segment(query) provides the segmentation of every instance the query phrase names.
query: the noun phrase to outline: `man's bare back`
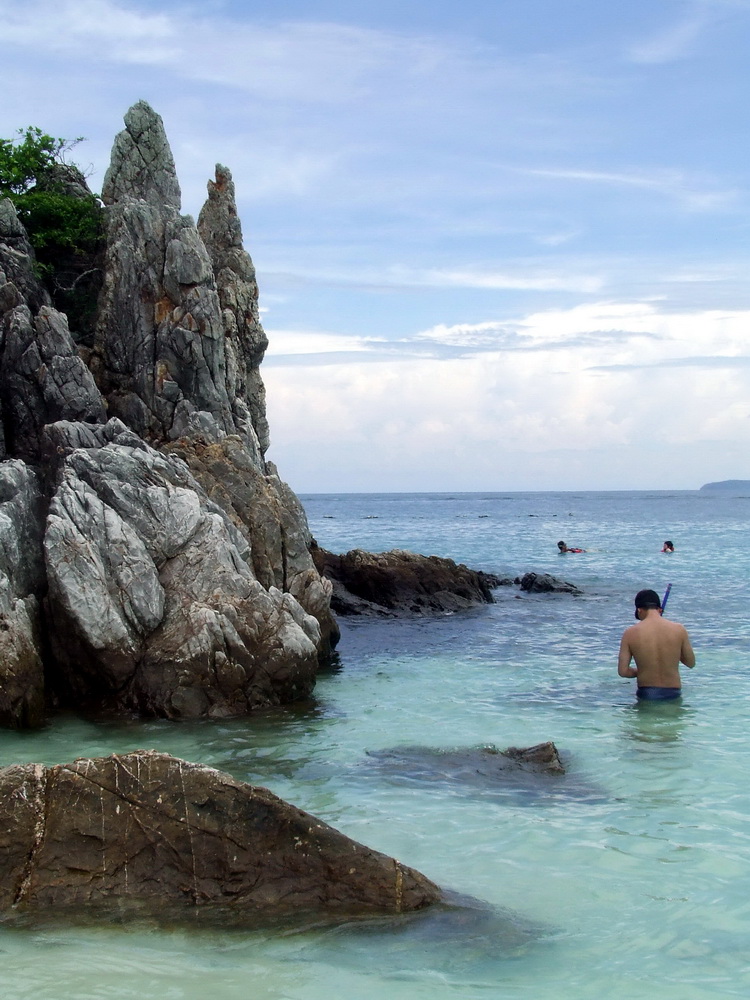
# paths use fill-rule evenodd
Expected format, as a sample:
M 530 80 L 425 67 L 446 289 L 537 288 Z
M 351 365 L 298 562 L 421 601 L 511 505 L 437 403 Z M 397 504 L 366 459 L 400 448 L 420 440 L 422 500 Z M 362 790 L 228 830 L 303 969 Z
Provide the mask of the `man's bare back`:
M 660 607 L 653 607 L 653 601 L 647 606 L 636 607 L 637 624 L 626 629 L 622 637 L 618 660 L 618 675 L 638 679 L 639 696 L 642 688 L 672 690 L 676 695 L 681 689 L 679 663 L 691 668 L 695 665 L 695 657 L 687 631 L 681 624 L 664 619 Z M 637 595 L 636 602 L 644 594 L 653 594 L 653 591 L 642 591 Z M 634 658 L 636 667 L 630 665 Z M 641 604 L 648 602 L 642 598 Z

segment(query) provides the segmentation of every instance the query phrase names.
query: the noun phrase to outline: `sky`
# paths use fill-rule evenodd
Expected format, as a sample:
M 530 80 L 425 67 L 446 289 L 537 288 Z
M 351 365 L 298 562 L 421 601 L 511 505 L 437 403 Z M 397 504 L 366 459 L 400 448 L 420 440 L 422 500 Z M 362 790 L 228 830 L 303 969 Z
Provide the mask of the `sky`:
M 632 0 L 619 6 L 595 0 L 308 0 L 206 0 L 200 4 L 166 0 L 0 0 L 0 137 L 32 124 L 59 138 L 87 137 L 72 154 L 98 192 L 126 110 L 143 98 L 162 116 L 175 159 L 186 213 L 197 217 L 217 161 L 233 171 L 245 244 L 255 263 L 269 348 L 262 368 L 271 430 L 269 457 L 297 493 L 336 492 L 694 489 L 709 481 L 750 477 L 750 248 L 749 100 L 750 0 Z

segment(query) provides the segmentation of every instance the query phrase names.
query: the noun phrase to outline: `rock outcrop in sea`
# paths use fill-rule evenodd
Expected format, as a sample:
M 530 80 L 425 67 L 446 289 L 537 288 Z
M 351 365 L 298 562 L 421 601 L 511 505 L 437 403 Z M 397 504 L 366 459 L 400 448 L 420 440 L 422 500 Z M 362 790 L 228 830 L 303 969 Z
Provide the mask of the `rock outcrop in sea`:
M 331 607 L 341 616 L 382 616 L 442 614 L 465 610 L 483 603 L 493 603 L 492 590 L 503 584 L 513 582 L 482 571 L 475 571 L 452 560 L 435 556 L 425 556 L 402 550 L 374 554 L 357 548 L 342 555 L 333 554 L 313 543 L 312 555 L 319 572 L 333 583 Z
M 39 725 L 50 703 L 174 718 L 224 717 L 306 696 L 339 634 L 330 610 L 331 583 L 320 576 L 310 553 L 312 541 L 303 508 L 265 456 L 269 441 L 260 365 L 267 342 L 259 320 L 254 267 L 243 246 L 230 171 L 219 165 L 197 224 L 181 212 L 179 183 L 161 118 L 143 101 L 125 115 L 125 130 L 117 136 L 102 192 L 106 233 L 102 281 L 92 337 L 70 328 L 36 277 L 32 247 L 9 199 L 0 205 L 0 725 L 16 727 Z
M 521 576 L 516 578 L 514 582 L 519 585 L 521 590 L 528 593 L 564 593 L 578 596 L 582 594 L 581 589 L 569 582 L 561 580 L 547 573 L 526 572 Z
M 212 768 L 151 751 L 136 751 L 104 758 L 87 758 L 51 767 L 29 764 L 0 769 L 0 921 L 43 919 L 87 921 L 144 919 L 254 928 L 280 920 L 301 921 L 409 913 L 440 901 L 439 888 L 418 872 L 351 839 L 261 787 L 248 785 Z

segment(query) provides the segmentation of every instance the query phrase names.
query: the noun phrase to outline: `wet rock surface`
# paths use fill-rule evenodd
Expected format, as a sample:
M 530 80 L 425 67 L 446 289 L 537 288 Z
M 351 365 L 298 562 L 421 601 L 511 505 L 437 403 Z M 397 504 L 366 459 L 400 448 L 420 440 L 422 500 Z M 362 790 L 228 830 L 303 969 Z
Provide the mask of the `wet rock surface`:
M 564 581 L 546 573 L 527 572 L 514 581 L 522 591 L 529 593 L 564 593 L 574 595 L 580 595 L 584 592 L 574 584 Z
M 493 602 L 492 589 L 500 585 L 500 577 L 472 570 L 449 559 L 398 550 L 375 554 L 356 549 L 342 555 L 336 555 L 314 545 L 312 552 L 316 567 L 321 575 L 331 581 L 333 588 L 331 606 L 336 613 L 347 616 L 385 616 L 438 614 L 458 611 Z
M 417 871 L 348 838 L 311 815 L 283 802 L 265 788 L 247 785 L 213 769 L 154 752 L 138 751 L 124 755 L 80 760 L 50 767 L 30 763 L 0 770 L 0 919 L 108 920 L 143 919 L 254 927 L 280 920 L 299 921 L 408 913 L 439 902 L 441 890 Z

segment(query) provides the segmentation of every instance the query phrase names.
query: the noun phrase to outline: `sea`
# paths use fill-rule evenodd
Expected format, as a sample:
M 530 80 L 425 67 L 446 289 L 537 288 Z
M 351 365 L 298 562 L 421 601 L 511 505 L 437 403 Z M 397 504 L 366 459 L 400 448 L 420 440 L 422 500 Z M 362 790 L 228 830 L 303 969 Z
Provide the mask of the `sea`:
M 0 766 L 35 761 L 50 764 L 146 747 L 212 765 L 242 780 L 261 785 L 354 838 L 421 871 L 445 890 L 447 904 L 417 915 L 249 931 L 119 925 L 0 927 L 0 999 L 7 1000 L 404 1000 L 702 1000 L 750 996 L 750 507 L 750 495 L 699 491 L 307 495 L 302 498 L 315 540 L 330 551 L 402 549 L 446 557 L 505 577 L 541 571 L 577 585 L 583 594 L 524 594 L 515 585 L 499 588 L 494 604 L 432 618 L 344 620 L 336 662 L 320 676 L 312 700 L 249 718 L 215 722 L 97 721 L 72 715 L 54 718 L 40 732 L 0 733 Z M 633 595 L 645 586 L 661 593 L 672 583 L 666 615 L 686 625 L 696 652 L 696 667 L 683 672 L 683 696 L 678 703 L 637 705 L 633 681 L 617 677 L 619 635 L 633 620 Z M 558 776 L 498 775 L 470 765 L 478 755 L 554 741 L 567 772 Z M 587 551 L 560 555 L 558 540 Z M 664 540 L 674 541 L 675 553 L 661 552 Z

